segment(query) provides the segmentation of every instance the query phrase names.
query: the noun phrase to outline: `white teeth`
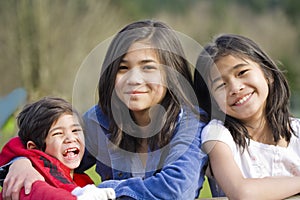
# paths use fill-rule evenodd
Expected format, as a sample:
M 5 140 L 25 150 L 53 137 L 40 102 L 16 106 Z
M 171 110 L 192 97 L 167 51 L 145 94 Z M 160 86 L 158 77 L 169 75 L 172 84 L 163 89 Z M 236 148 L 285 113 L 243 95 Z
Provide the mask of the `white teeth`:
M 77 152 L 78 149 L 75 147 L 74 148 L 70 148 L 65 150 L 63 154 L 65 157 L 68 153 L 73 152 Z
M 72 148 L 65 150 L 64 154 L 65 153 L 67 153 L 72 151 L 76 151 L 76 148 Z
M 237 106 L 237 104 L 241 104 L 244 103 L 248 98 L 249 100 L 249 97 L 253 94 L 248 94 L 248 95 L 244 97 L 235 103 Z

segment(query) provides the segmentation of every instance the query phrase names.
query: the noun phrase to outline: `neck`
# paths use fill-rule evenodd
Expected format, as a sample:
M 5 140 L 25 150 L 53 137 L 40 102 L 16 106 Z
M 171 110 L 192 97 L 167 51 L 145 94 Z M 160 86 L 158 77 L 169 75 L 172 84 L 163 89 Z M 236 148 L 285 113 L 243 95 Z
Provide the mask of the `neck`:
M 72 168 L 70 171 L 70 175 L 73 180 L 74 171 Z
M 143 127 L 148 125 L 151 121 L 151 118 L 150 118 L 148 113 L 140 113 L 136 114 L 136 113 L 134 114 L 135 120 L 135 121 L 138 125 Z
M 137 151 L 139 153 L 147 153 L 148 151 L 148 142 L 146 138 L 142 138 L 140 139 L 139 140 L 139 147 Z
M 146 110 L 142 111 L 137 111 L 133 112 L 135 122 L 140 126 L 146 126 L 150 123 L 151 119 L 150 115 L 149 110 Z
M 252 140 L 262 143 L 269 144 L 275 144 L 273 136 L 272 131 L 267 122 L 266 119 L 262 118 L 255 121 L 249 122 L 246 125 L 246 127 Z
M 140 141 L 140 145 L 138 149 L 137 148 L 137 152 L 139 153 L 139 156 L 144 167 L 146 167 L 147 160 L 148 154 L 148 144 L 147 139 L 143 138 L 145 139 L 141 139 Z
M 269 126 L 266 120 L 262 120 L 257 123 L 253 123 L 257 125 L 255 126 L 250 126 L 248 125 L 246 126 L 248 131 L 250 135 L 252 140 L 262 143 L 266 144 L 279 146 L 283 147 L 287 147 L 288 145 L 288 144 L 286 140 L 282 138 L 277 142 L 274 141 L 274 138 L 272 130 Z

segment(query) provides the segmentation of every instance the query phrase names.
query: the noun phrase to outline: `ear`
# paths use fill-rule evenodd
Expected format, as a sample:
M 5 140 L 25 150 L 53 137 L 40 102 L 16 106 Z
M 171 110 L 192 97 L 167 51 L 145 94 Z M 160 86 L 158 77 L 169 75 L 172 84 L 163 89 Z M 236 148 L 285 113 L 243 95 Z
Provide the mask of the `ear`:
M 34 142 L 32 141 L 28 141 L 27 144 L 27 149 L 36 149 L 36 146 Z

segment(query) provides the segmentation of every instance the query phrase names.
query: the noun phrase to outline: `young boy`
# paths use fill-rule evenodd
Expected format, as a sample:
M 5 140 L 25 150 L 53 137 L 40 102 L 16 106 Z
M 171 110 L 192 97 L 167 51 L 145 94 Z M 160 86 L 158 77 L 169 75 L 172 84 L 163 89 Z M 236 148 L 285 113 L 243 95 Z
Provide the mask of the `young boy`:
M 109 188 L 100 189 L 93 185 L 91 179 L 87 176 L 74 174 L 73 170 L 78 167 L 83 156 L 85 147 L 83 129 L 83 123 L 81 118 L 77 111 L 73 109 L 71 104 L 64 100 L 59 98 L 46 97 L 34 103 L 26 105 L 17 118 L 17 123 L 19 128 L 18 137 L 13 138 L 4 146 L 0 156 L 0 166 L 6 163 L 16 157 L 25 157 L 29 158 L 32 164 L 39 173 L 44 177 L 45 181 L 36 181 L 32 187 L 32 191 L 29 195 L 25 195 L 24 187 L 20 194 L 20 199 L 77 199 L 81 200 L 86 199 L 112 199 L 116 197 L 113 189 Z M 3 198 L 1 193 L 0 199 Z M 83 188 L 78 186 L 84 186 Z

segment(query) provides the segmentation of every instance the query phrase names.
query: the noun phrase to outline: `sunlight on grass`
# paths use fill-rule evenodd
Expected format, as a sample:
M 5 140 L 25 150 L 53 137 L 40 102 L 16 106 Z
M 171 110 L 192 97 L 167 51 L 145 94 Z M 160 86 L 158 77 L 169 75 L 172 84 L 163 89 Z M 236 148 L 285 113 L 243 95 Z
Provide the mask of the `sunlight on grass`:
M 210 198 L 212 197 L 208 181 L 206 176 L 205 175 L 205 179 L 202 190 L 200 192 L 199 198 Z
M 95 185 L 99 185 L 101 182 L 101 178 L 97 173 L 95 170 L 96 165 L 95 165 L 89 169 L 85 171 L 86 174 L 90 176 L 90 178 L 94 181 Z

